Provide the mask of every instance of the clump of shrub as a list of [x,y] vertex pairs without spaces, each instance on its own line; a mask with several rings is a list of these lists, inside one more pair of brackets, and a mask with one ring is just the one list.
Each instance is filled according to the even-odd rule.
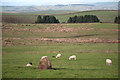
[[67,22],[68,23],[87,23],[100,22],[100,21],[97,16],[93,15],[87,15],[83,16],[78,16],[70,17]]
[[116,17],[115,18],[114,22],[120,24],[120,16]]
[[37,18],[37,21],[34,23],[59,23],[59,21],[60,20],[56,19],[56,17],[52,16],[40,16],[40,14]]

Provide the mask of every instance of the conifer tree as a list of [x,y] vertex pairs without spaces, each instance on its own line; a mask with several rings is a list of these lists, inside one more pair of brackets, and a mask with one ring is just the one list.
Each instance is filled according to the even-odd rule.
[[72,23],[72,18],[70,16],[67,22],[68,23]]
[[59,23],[59,21],[60,20],[56,19],[56,17],[52,16],[45,16],[41,17],[40,14],[37,18],[37,21],[34,23]]
[[96,22],[100,22],[100,20],[96,17],[98,16],[92,15],[87,15],[83,16],[78,16],[70,17],[67,22],[70,23],[89,23]]

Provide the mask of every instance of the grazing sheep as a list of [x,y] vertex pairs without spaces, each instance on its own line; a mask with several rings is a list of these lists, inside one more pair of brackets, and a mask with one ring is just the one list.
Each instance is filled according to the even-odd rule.
[[32,63],[31,62],[26,65],[27,66],[32,66]]
[[110,59],[106,59],[106,65],[112,65],[112,61]]
[[77,56],[73,55],[69,57],[69,60],[76,60],[76,57]]
[[46,58],[48,56],[44,56],[40,59]]
[[60,58],[61,56],[61,54],[57,54],[56,58]]

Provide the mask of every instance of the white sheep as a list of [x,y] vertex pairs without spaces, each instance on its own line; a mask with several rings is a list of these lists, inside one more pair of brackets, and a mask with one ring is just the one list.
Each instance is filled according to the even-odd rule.
[[27,66],[32,66],[32,63],[31,62],[26,65]]
[[106,59],[106,65],[112,65],[112,61],[110,59]]
[[74,55],[73,55],[69,57],[69,60],[73,60],[71,59],[76,60],[76,56]]
[[44,56],[40,59],[46,58],[48,56]]
[[57,54],[56,58],[60,58],[61,56],[61,54]]

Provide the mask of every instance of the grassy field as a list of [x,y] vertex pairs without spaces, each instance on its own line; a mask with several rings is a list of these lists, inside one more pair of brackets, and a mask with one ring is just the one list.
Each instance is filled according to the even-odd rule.
[[58,19],[60,19],[58,20],[62,23],[63,22],[67,22],[68,19],[70,19],[68,18],[76,15],[80,16],[81,15],[95,15],[99,17],[97,18],[99,18],[101,22],[114,22],[115,17],[118,15],[118,11],[110,11],[112,10],[108,11],[109,10],[105,11],[101,11],[98,10],[94,11],[88,11],[74,12],[71,11],[71,13],[68,13],[68,11],[61,11],[61,13],[58,11],[51,11],[53,12],[49,11],[37,12],[36,13],[32,12],[28,13],[24,14],[26,13],[3,13],[3,22],[6,22],[10,19],[8,18],[12,18],[9,20],[13,19],[12,20],[14,19],[15,24],[16,22],[19,23],[35,23],[36,20],[38,15],[53,15]]
[[[3,42],[2,63],[2,74],[3,78],[118,78],[118,43],[116,43],[116,42],[118,38],[118,26],[117,24],[109,23],[83,23],[81,24],[3,24],[3,34],[2,32],[3,38]],[[38,70],[37,68],[39,64],[39,62],[42,56],[48,56],[52,63],[53,70]],[[110,66],[106,65],[105,60],[109,57],[113,62],[112,66]],[[78,60],[74,61],[69,61],[68,59],[70,55],[76,55]],[[52,56],[56,56],[59,52],[63,55],[61,57],[57,59],[52,57]],[[26,64],[30,62],[34,63],[32,67],[26,67]]]

